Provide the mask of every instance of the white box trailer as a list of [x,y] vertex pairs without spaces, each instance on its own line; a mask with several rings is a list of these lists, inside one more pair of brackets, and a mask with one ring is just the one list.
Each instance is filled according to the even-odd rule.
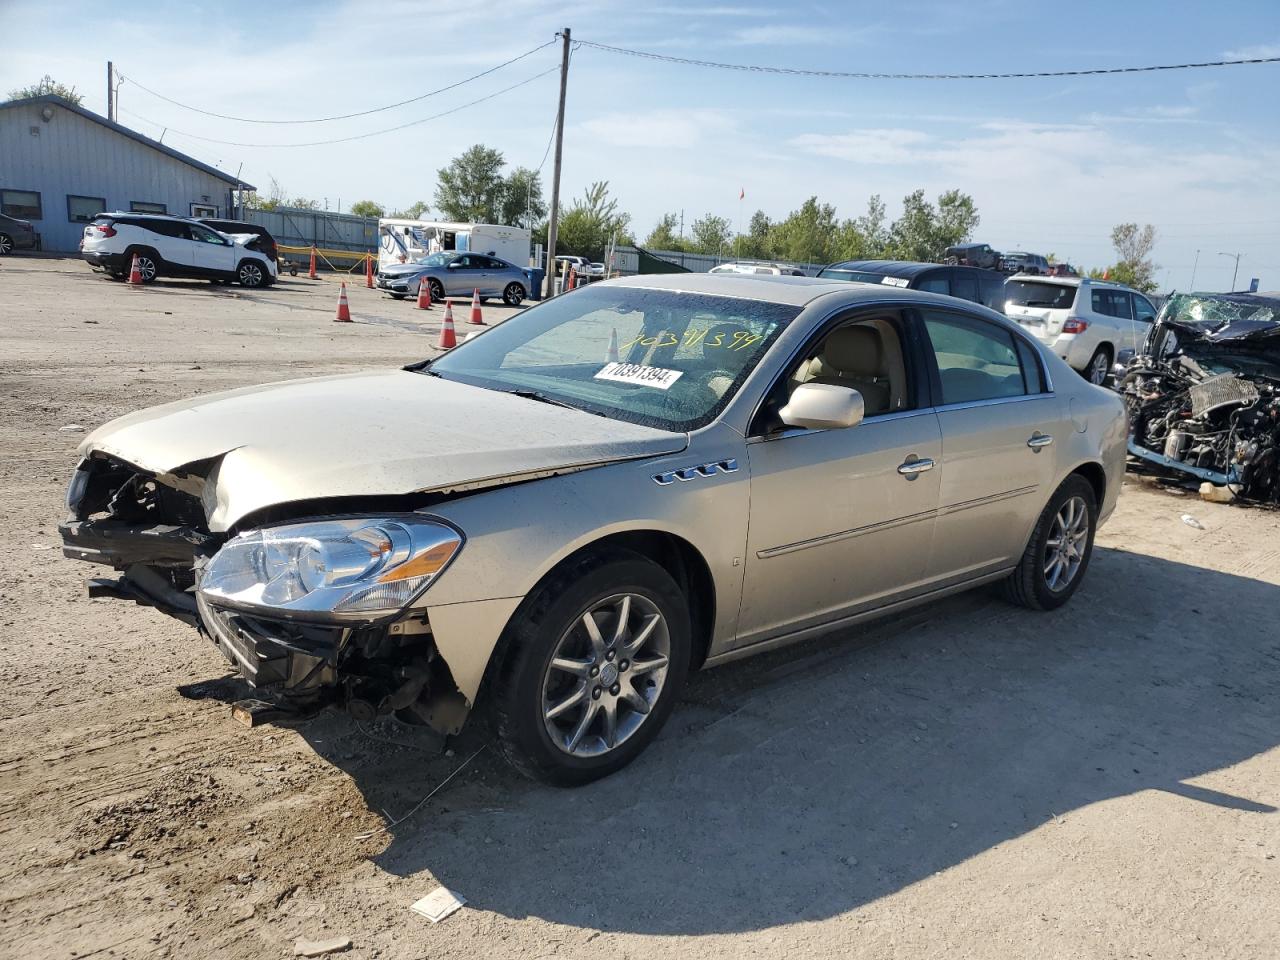
[[531,231],[524,228],[502,225],[385,218],[379,220],[379,267],[417,259],[439,251],[468,251],[493,255],[524,269],[530,265]]

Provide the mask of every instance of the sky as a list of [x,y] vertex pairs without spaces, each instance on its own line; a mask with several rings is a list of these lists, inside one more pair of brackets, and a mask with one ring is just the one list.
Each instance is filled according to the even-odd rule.
[[[733,63],[849,72],[968,73],[1050,71],[1280,55],[1280,4],[1276,0],[1046,3],[1023,0],[757,3],[752,0],[417,2],[151,2],[142,15],[111,4],[0,0],[0,32],[14,39],[0,59],[0,95],[48,74],[86,94],[85,106],[105,114],[106,60],[122,74],[119,121],[260,187],[275,179],[289,195],[315,198],[336,209],[370,198],[390,208],[432,199],[437,170],[475,142],[499,149],[510,164],[541,169],[549,185],[560,50],[555,43],[491,74],[417,102],[360,117],[321,123],[249,123],[210,117],[160,99],[148,90],[204,111],[257,120],[306,120],[367,110],[411,98],[479,73],[549,41],[566,25],[578,39],[671,56]],[[1207,290],[1230,288],[1235,254],[1240,252],[1238,288],[1259,276],[1264,290],[1280,288],[1280,64],[1094,77],[949,81],[820,78],[722,70],[643,59],[581,46],[573,51],[568,81],[562,197],[574,199],[594,180],[606,180],[641,240],[665,211],[683,211],[685,226],[711,212],[743,228],[757,208],[780,220],[814,194],[846,218],[861,214],[871,193],[883,196],[892,218],[905,194],[922,187],[931,197],[955,187],[973,196],[982,218],[974,237],[999,249],[1051,253],[1085,268],[1113,262],[1110,228],[1126,220],[1156,226],[1159,287]],[[407,124],[404,128],[335,145],[280,146],[355,137]]]

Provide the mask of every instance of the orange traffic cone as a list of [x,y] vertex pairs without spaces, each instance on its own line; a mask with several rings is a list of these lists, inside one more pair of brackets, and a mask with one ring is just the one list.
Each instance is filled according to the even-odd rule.
[[1110,269],[1109,267],[1104,270],[1102,277],[1103,280],[1110,280]]
[[316,249],[314,245],[311,247],[310,258],[309,273],[308,275],[310,279],[317,279],[316,254]]
[[457,343],[452,311],[451,300],[446,299],[444,318],[437,345],[438,349],[449,349],[455,347]]
[[619,351],[618,334],[615,326],[611,332],[607,355],[606,362],[619,362]]
[[425,310],[431,309],[432,303],[430,292],[430,285],[424,278],[420,283],[417,302],[417,308]]
[[374,288],[374,282],[373,255],[371,252],[366,258],[366,288]]
[[142,285],[144,281],[141,272],[138,255],[135,253],[132,258],[130,272],[128,278],[128,283],[132,285]]
[[347,299],[346,284],[342,281],[335,319],[335,322],[352,322]]
[[470,315],[468,323],[474,325],[486,325],[483,319],[479,297],[478,288],[473,290],[473,297]]
[[576,285],[576,269],[571,265],[565,287],[565,292],[575,289]]

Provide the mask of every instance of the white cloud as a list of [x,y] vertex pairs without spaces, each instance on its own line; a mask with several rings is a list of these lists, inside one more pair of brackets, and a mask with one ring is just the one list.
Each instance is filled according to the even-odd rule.
[[766,46],[828,45],[843,42],[849,38],[845,33],[822,27],[799,25],[768,25],[742,28],[733,32],[727,41],[733,45],[748,46]]
[[1226,51],[1223,55],[1225,59],[1260,59],[1280,57],[1280,43],[1273,43],[1248,46],[1238,49]]
[[790,144],[804,152],[864,164],[898,164],[916,162],[928,153],[927,148],[934,138],[922,131],[897,128],[863,129],[841,134],[804,134],[791,139]]
[[734,128],[735,120],[731,112],[711,109],[668,109],[622,114],[611,112],[585,121],[577,126],[594,142],[614,147],[640,148],[685,149],[697,146],[706,135],[713,134],[720,138]]

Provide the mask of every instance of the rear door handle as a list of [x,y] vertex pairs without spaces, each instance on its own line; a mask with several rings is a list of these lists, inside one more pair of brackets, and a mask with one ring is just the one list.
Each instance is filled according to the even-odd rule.
[[1049,446],[1054,442],[1052,436],[1046,435],[1037,431],[1027,442],[1027,446],[1036,452],[1045,447]]
[[922,459],[913,457],[909,458],[897,467],[897,472],[909,480],[914,480],[919,475],[932,469],[935,465],[934,460],[926,458]]

